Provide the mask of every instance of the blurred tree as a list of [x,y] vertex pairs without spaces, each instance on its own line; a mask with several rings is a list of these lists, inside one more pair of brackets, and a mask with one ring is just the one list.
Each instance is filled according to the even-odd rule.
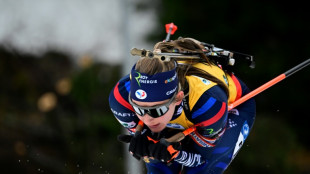
[[[120,130],[120,126],[115,120],[108,106],[108,99],[109,91],[120,77],[120,67],[96,62],[85,68],[80,68],[73,63],[68,55],[62,53],[51,51],[39,57],[28,55],[19,54],[13,50],[9,51],[0,47],[0,77],[1,81],[0,100],[0,156],[2,162],[0,169],[3,173],[108,173],[122,173],[122,152],[122,145],[116,141],[116,136]],[[61,87],[66,88],[67,92],[63,93]]]

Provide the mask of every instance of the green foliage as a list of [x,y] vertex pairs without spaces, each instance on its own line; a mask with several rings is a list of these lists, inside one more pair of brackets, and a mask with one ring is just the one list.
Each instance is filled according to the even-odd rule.
[[[96,62],[87,68],[82,68],[76,67],[67,55],[55,52],[51,52],[47,53],[40,58],[29,55],[21,55],[2,49],[0,51],[0,75],[2,84],[0,102],[0,137],[2,142],[0,146],[0,157],[3,162],[0,168],[1,173],[94,173],[123,173],[122,144],[116,141],[116,137],[120,130],[120,126],[110,111],[108,102],[108,98],[110,91],[119,78],[119,66],[113,66]],[[40,110],[39,103],[41,97],[46,93],[50,93],[56,95],[56,105],[50,110]],[[68,79],[71,87],[69,93],[65,94],[60,92],[56,87],[58,82],[63,78]]]

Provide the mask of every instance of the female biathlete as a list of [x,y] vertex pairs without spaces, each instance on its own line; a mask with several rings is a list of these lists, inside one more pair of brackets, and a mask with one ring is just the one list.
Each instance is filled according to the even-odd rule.
[[[172,173],[223,173],[239,151],[252,128],[256,113],[254,99],[250,99],[237,107],[228,111],[228,105],[249,92],[249,90],[243,82],[232,73],[222,69],[220,65],[212,61],[204,54],[205,48],[199,41],[189,38],[180,38],[173,41],[156,43],[153,53],[164,53],[197,54],[204,62],[199,62],[183,60],[163,60],[157,57],[151,58],[144,56],[139,59],[133,67],[130,73],[119,81],[110,93],[109,100],[111,110],[118,121],[129,130],[130,135],[121,135],[117,138],[122,142],[129,143],[129,152],[138,159],[144,159],[147,170],[151,174],[163,173],[167,174]],[[168,143],[163,140],[193,126],[197,127],[195,131],[179,142]],[[143,130],[136,133],[134,132],[140,120],[144,123]]]

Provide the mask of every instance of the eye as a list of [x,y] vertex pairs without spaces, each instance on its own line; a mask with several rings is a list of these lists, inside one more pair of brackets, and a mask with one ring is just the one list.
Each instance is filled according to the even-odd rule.
[[168,110],[169,109],[165,106],[163,107],[161,107],[157,109],[158,114],[160,115],[164,115]]
[[141,109],[137,107],[133,106],[134,109],[136,114],[141,116],[145,115],[145,110],[143,109]]

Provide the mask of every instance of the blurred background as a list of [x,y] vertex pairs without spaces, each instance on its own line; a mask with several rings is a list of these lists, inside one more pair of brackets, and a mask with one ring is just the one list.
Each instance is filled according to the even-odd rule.
[[[255,0],[251,1],[231,1],[227,0],[211,1],[160,0],[155,2],[150,0],[48,0],[44,1],[34,0],[0,0],[0,163],[0,173],[26,173],[77,174],[127,173],[122,144],[115,139],[121,131],[121,126],[114,118],[109,108],[108,95],[115,84],[129,69],[137,59],[130,56],[130,49],[134,47],[152,49],[153,44],[164,39],[166,35],[164,25],[171,22],[177,25],[179,30],[170,39],[175,39],[180,36],[195,38],[218,47],[253,55],[256,62],[256,68],[252,69],[241,63],[234,70],[235,74],[248,84],[249,88],[254,89],[310,57],[309,11],[306,2],[296,1],[292,2]],[[255,97],[257,104],[257,118],[250,136],[226,173],[305,174],[310,173],[309,114],[308,108],[310,94],[309,87],[310,67],[302,70]]]

